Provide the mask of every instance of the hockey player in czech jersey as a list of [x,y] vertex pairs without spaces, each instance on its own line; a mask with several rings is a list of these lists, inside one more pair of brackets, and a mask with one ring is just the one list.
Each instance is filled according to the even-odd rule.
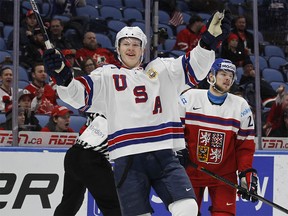
[[[181,95],[180,112],[185,129],[185,137],[189,154],[189,160],[199,166],[204,168],[237,184],[237,176],[236,172],[238,171],[240,185],[245,188],[250,192],[257,193],[257,185],[258,179],[256,170],[252,168],[253,156],[255,149],[254,137],[255,135],[253,115],[249,106],[244,98],[228,93],[233,83],[236,79],[236,66],[229,60],[219,58],[215,60],[207,77],[207,80],[210,85],[209,90],[199,89],[190,89]],[[210,197],[212,205],[209,209],[212,216],[229,216],[236,215],[236,189],[192,167],[188,162],[185,167],[194,188],[200,210],[202,202],[204,190],[207,186]],[[243,193],[242,198],[255,202],[257,200],[246,193]]]

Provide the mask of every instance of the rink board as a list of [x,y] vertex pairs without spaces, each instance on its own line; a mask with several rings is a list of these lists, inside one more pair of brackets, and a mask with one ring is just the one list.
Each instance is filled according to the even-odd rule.
[[[52,216],[55,208],[60,201],[63,187],[63,161],[67,148],[26,148],[0,147],[0,215],[11,216],[29,216],[33,215]],[[287,209],[288,207],[288,189],[287,185],[288,179],[287,171],[288,167],[288,152],[284,151],[272,152],[274,151],[257,151],[255,155],[254,166],[258,171],[259,181],[259,194],[269,200]],[[237,216],[254,216],[258,215],[267,216],[276,216],[287,215],[277,210],[262,202],[252,203],[244,201],[236,196],[237,204]],[[102,215],[99,211],[92,197],[88,194],[85,198],[84,202],[77,216],[95,216]],[[155,211],[155,216],[166,216],[170,215],[157,195],[152,191],[150,197],[152,206]],[[206,190],[203,201],[202,210],[202,215],[209,215],[208,208],[211,203]]]

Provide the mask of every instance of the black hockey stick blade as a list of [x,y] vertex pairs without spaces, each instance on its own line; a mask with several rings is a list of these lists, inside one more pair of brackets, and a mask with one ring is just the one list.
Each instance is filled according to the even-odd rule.
[[259,195],[254,193],[250,193],[249,191],[237,184],[235,184],[229,180],[210,171],[203,167],[201,167],[194,163],[190,161],[189,160],[189,164],[196,169],[207,174],[212,177],[223,182],[228,185],[242,192],[246,193],[269,205],[287,214],[288,214],[288,209],[285,208],[277,204],[270,201]]
[[42,35],[43,33],[46,48],[49,49],[53,48],[48,36],[45,26],[43,23],[41,16],[36,3],[34,0],[30,0],[30,3],[32,7],[32,9],[34,13],[38,24],[40,28]]

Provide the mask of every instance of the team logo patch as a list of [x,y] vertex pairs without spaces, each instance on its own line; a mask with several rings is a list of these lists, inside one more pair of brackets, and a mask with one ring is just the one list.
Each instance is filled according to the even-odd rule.
[[203,130],[199,130],[198,139],[197,151],[198,161],[207,163],[218,164],[222,161],[224,145],[225,138],[225,134],[226,133]]
[[156,79],[158,75],[158,71],[157,73],[154,69],[150,68],[152,69],[149,69],[146,73],[150,80],[151,79]]

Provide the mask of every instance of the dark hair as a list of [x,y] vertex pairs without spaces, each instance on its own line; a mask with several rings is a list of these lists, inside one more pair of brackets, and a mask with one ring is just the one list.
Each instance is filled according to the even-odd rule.
[[63,27],[64,27],[64,23],[61,19],[57,18],[53,18],[50,20],[50,24],[52,21],[59,21],[60,25]]
[[203,22],[203,20],[199,15],[195,14],[191,16],[189,20],[188,26],[192,26],[195,22]]
[[32,67],[31,69],[31,73],[35,73],[35,69],[38,65],[39,66],[43,65],[44,67],[44,63],[42,62],[35,62]]
[[[56,124],[54,120],[54,116],[50,116],[49,120],[47,124],[44,126],[46,127],[52,132],[56,131]],[[57,116],[56,118],[58,118]]]
[[97,65],[97,63],[95,61],[91,56],[88,56],[80,62],[80,66],[83,72],[84,71],[85,73],[85,64],[86,64],[88,60],[92,60],[93,63],[96,69]]
[[4,71],[8,69],[9,69],[13,72],[12,68],[8,66],[4,66],[4,67],[0,69],[0,76],[2,76]]
[[243,18],[246,19],[246,17],[244,15],[240,15],[235,18],[235,22],[238,20]]

